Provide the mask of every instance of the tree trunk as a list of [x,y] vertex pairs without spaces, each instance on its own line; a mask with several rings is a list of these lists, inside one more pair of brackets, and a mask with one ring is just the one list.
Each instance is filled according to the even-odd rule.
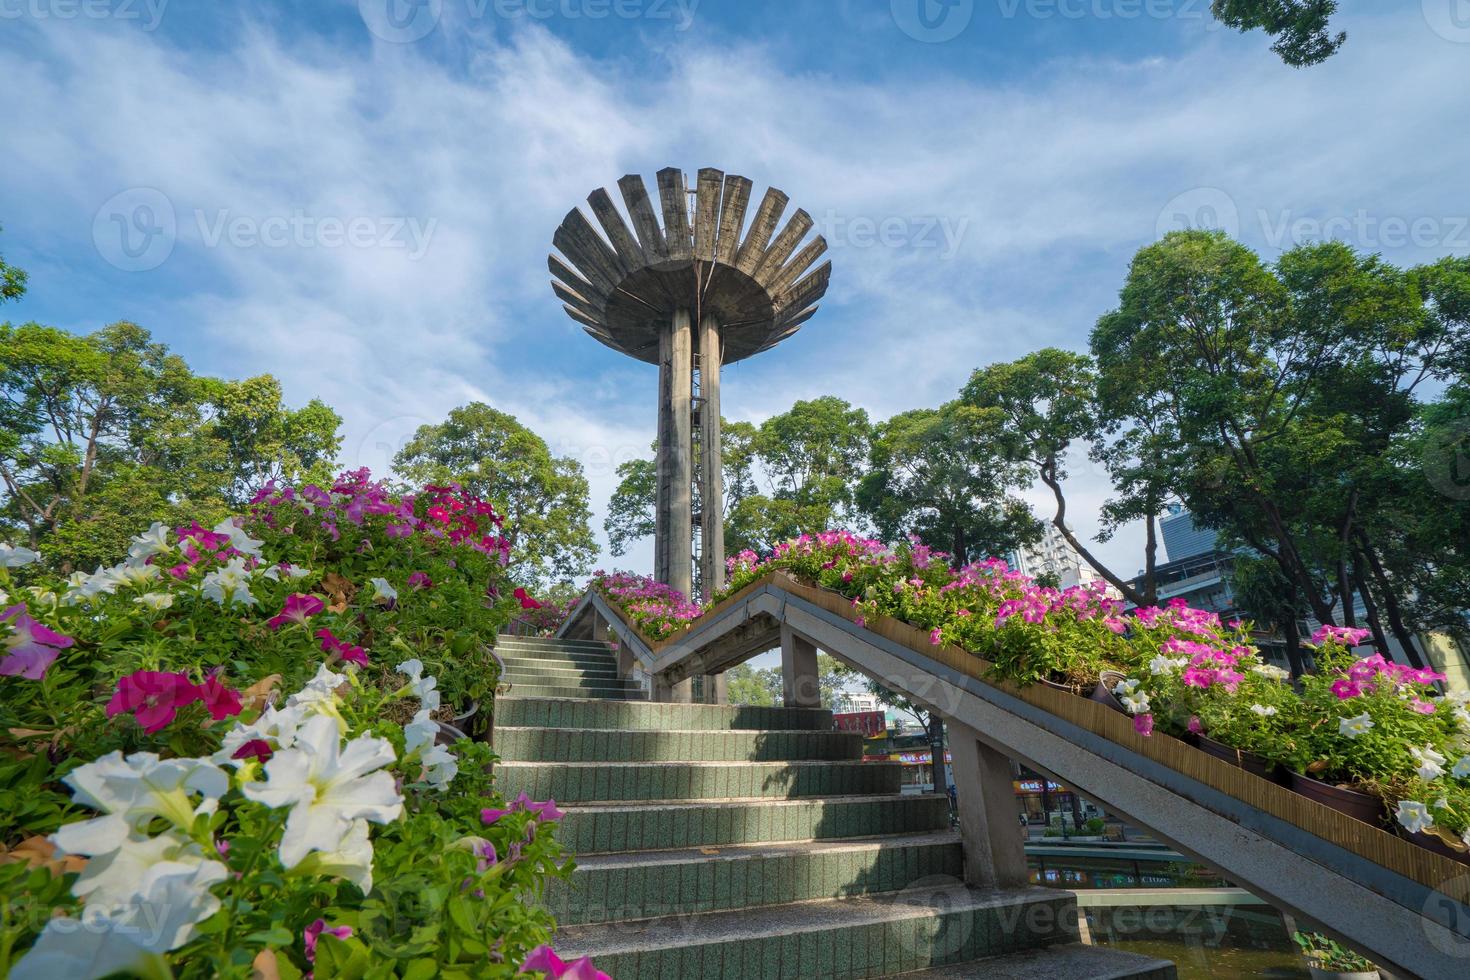
[[1382,626],[1379,610],[1364,573],[1363,567],[1365,563],[1360,550],[1355,550],[1353,557],[1353,568],[1357,589],[1363,598],[1369,627],[1372,631],[1375,643],[1381,652],[1386,653],[1389,648],[1386,634]]
[[1426,666],[1413,641],[1413,635],[1407,629],[1403,621],[1396,595],[1392,592],[1391,582],[1365,533],[1360,528],[1357,533],[1362,552],[1367,557],[1374,580],[1378,585],[1394,636],[1403,648],[1410,665],[1421,670]]
[[1293,611],[1284,620],[1281,625],[1286,647],[1286,653],[1290,669],[1294,679],[1299,678],[1307,672],[1302,652],[1301,639],[1295,615]]
[[1145,596],[1102,564],[1075,536],[1065,523],[1066,505],[1061,488],[1054,475],[1055,463],[1051,461],[1041,469],[1040,475],[1043,483],[1052,490],[1057,507],[1052,523],[1072,548],[1105,580],[1118,589],[1125,599],[1140,607],[1150,605]]
[[1146,604],[1151,606],[1157,604],[1156,568],[1157,552],[1158,547],[1156,521],[1154,514],[1150,513],[1146,521],[1145,568],[1143,596],[1147,600]]

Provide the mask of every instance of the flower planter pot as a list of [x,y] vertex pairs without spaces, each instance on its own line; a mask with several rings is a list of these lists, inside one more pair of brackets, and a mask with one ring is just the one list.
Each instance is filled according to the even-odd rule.
[[1256,753],[1232,748],[1201,734],[1197,736],[1199,749],[1213,756],[1270,781],[1278,781],[1278,774],[1275,765]]
[[1315,966],[1309,966],[1309,972],[1312,980],[1380,980],[1380,974],[1377,970],[1371,971],[1344,973],[1321,969]]
[[1103,704],[1120,713],[1127,714],[1126,708],[1112,691],[1120,683],[1128,679],[1126,674],[1116,671],[1106,670],[1101,673],[1099,681],[1090,696],[1090,700]]
[[1081,694],[1076,686],[1055,682],[1044,678],[1041,682],[1043,686],[1075,696]]
[[1288,787],[1295,792],[1337,811],[1369,824],[1378,825],[1382,823],[1385,813],[1385,807],[1381,799],[1368,793],[1327,783],[1293,771],[1289,775]]
[[1458,850],[1450,845],[1443,838],[1431,833],[1422,832],[1406,835],[1408,840],[1420,847],[1430,851],[1452,859],[1463,864],[1470,865],[1470,851]]

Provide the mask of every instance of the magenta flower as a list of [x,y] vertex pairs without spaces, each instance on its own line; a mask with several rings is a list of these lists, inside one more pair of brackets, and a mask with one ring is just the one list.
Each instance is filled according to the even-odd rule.
[[1141,714],[1134,717],[1134,725],[1136,732],[1146,737],[1152,735],[1154,726],[1154,719],[1152,714]]
[[240,714],[243,706],[239,692],[228,688],[215,677],[211,675],[198,687],[199,695],[212,718],[217,721]]
[[314,963],[317,943],[321,935],[325,934],[343,940],[353,935],[353,930],[349,926],[328,927],[324,919],[318,919],[304,930],[303,941],[307,961]]
[[429,589],[433,587],[432,579],[426,573],[420,572],[415,572],[410,575],[407,580],[407,585],[413,589]]
[[322,612],[325,607],[322,600],[312,595],[294,593],[288,597],[282,610],[279,614],[268,621],[267,625],[275,631],[289,624],[295,624],[305,626],[311,617]]
[[942,631],[940,628],[936,628],[931,631],[929,638],[931,644],[936,646],[942,644]]
[[1358,682],[1347,678],[1340,678],[1332,683],[1331,688],[1332,693],[1340,700],[1346,700],[1360,695],[1363,691]]
[[1319,645],[1327,641],[1332,641],[1349,648],[1359,645],[1371,634],[1371,630],[1324,625],[1314,632],[1311,638],[1311,642]]
[[1190,733],[1199,734],[1203,732],[1203,726],[1201,720],[1196,716],[1191,716],[1187,725],[1187,729]]
[[231,759],[241,760],[254,758],[263,763],[270,760],[274,753],[269,743],[263,739],[252,739],[247,741],[232,754]]
[[0,675],[18,676],[33,680],[41,680],[62,649],[70,648],[74,643],[73,639],[51,630],[30,616],[24,603],[10,607],[0,614],[0,622],[10,621],[12,633],[5,641],[6,656],[0,663]]
[[117,691],[105,709],[108,718],[130,711],[145,732],[152,734],[164,728],[174,720],[178,710],[203,698],[200,689],[183,674],[146,671],[138,671],[119,680]]
[[337,659],[364,667],[368,666],[369,660],[367,652],[361,647],[340,639],[328,628],[320,628],[313,635],[320,640],[321,649],[325,652],[335,655]]
[[486,808],[481,811],[482,822],[487,825],[493,825],[506,815],[515,811],[514,806],[504,809]]
[[1416,698],[1411,701],[1411,708],[1416,712],[1425,715],[1435,714],[1436,708],[1435,704]]
[[541,608],[541,603],[531,597],[523,587],[517,587],[514,591],[514,596],[519,602],[522,609],[527,610],[532,610]]
[[585,957],[568,965],[556,955],[549,946],[543,945],[535,949],[528,955],[521,968],[521,974],[541,973],[551,980],[611,980],[609,975],[595,969],[590,958]]

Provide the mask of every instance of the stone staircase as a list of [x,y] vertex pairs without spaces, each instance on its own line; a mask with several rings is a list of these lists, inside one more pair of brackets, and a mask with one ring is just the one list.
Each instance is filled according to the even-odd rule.
[[964,887],[962,850],[942,795],[901,795],[898,763],[862,761],[862,735],[832,731],[829,711],[646,702],[606,671],[613,652],[603,643],[506,638],[498,648],[514,687],[496,703],[497,785],[503,794],[555,799],[566,812],[557,835],[575,854],[577,867],[570,882],[552,881],[546,900],[561,925],[555,948],[566,959],[588,955],[616,980],[651,978],[847,978],[889,976],[1139,978],[1173,980],[1174,967],[1159,960],[1078,945],[1076,902],[1068,893],[1036,888],[987,892]]

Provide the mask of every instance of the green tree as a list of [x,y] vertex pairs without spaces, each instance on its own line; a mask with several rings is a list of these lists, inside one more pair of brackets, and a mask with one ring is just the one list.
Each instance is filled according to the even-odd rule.
[[778,706],[783,698],[780,671],[772,668],[754,668],[746,662],[726,671],[728,704],[767,707]]
[[640,539],[653,536],[656,532],[655,510],[657,486],[657,468],[654,460],[638,458],[619,464],[616,470],[619,482],[610,500],[608,513],[604,521],[604,529],[608,536],[610,553],[617,558],[626,554],[632,543]]
[[1330,29],[1330,19],[1337,9],[1338,0],[1213,0],[1212,9],[1216,18],[1226,25],[1242,32],[1260,28],[1276,39],[1271,48],[1291,67],[1303,67],[1318,64],[1335,54],[1347,40],[1344,32],[1333,33]]
[[156,519],[172,524],[216,520],[241,506],[269,479],[326,478],[338,447],[338,416],[318,401],[294,412],[282,405],[279,385],[269,376],[233,382],[193,375],[184,361],[135,324],[121,322],[84,337],[36,324],[0,325],[0,476],[6,493],[0,505],[0,532],[21,534],[57,568],[67,569],[114,562],[125,555],[128,539]]
[[1005,457],[999,450],[994,417],[956,401],[937,409],[918,409],[895,416],[875,428],[871,445],[869,471],[859,484],[856,501],[884,539],[892,541],[913,534],[932,547],[950,552],[960,564],[986,557],[1003,556],[1040,540],[1042,528],[1025,502],[1008,492],[1025,484],[1028,473],[1025,467]]
[[20,268],[9,265],[4,262],[3,255],[0,255],[0,303],[17,299],[24,295],[28,278],[26,272]]
[[[1153,604],[1154,595],[1137,589],[1098,560],[1067,524],[1067,504],[1064,488],[1068,454],[1076,442],[1095,446],[1103,437],[1105,425],[1097,397],[1097,375],[1089,357],[1049,347],[1013,362],[996,364],[976,371],[961,393],[961,402],[977,411],[994,436],[996,450],[1012,463],[1029,467],[1052,494],[1056,506],[1050,522],[1080,556],[1130,601],[1140,606]],[[1145,582],[1152,582],[1152,567],[1146,571]]]
[[443,423],[421,426],[393,460],[394,472],[412,482],[457,482],[473,493],[494,503],[506,519],[504,532],[512,544],[511,563],[519,577],[529,585],[540,585],[589,573],[598,551],[590,525],[589,488],[580,463],[570,458],[553,456],[545,441],[510,415],[479,402],[453,409]]

